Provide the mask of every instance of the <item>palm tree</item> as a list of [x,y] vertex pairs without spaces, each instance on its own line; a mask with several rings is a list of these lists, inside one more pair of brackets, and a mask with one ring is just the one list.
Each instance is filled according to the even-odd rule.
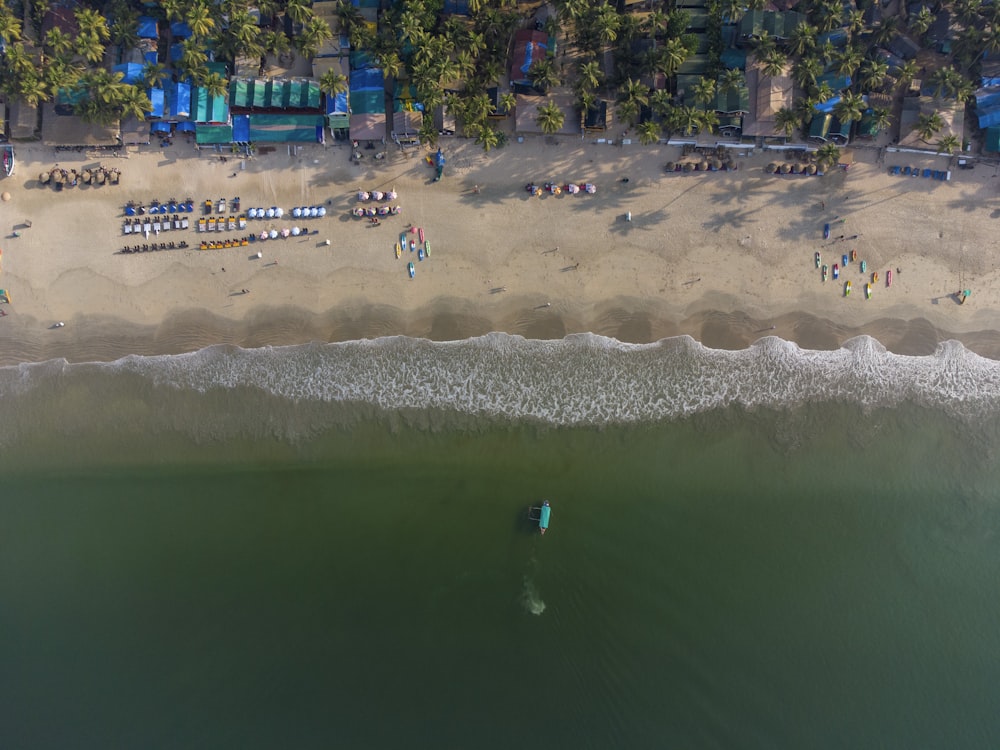
[[885,80],[889,67],[887,63],[879,59],[869,59],[864,62],[861,73],[861,82],[864,89],[870,91],[880,89]]
[[626,99],[619,102],[617,108],[617,118],[631,126],[635,124],[641,114],[640,105],[634,99]]
[[109,40],[110,36],[106,20],[99,12],[93,9],[84,7],[78,7],[75,11],[75,16],[78,22],[79,32],[79,36],[91,36],[96,38],[100,41],[105,42]]
[[181,0],[159,0],[159,4],[164,12],[167,21],[180,21],[183,17],[183,9]]
[[308,19],[312,16],[312,11],[308,3],[303,0],[288,0],[285,9],[285,13],[294,24],[304,25]]
[[693,90],[693,98],[696,103],[706,105],[715,100],[716,96],[716,81],[705,77],[701,77]]
[[621,18],[613,7],[606,4],[602,4],[597,8],[592,19],[593,27],[600,41],[604,44],[608,44],[615,41],[618,36],[618,30],[621,22]]
[[864,108],[865,104],[861,95],[853,92],[848,91],[843,94],[840,100],[833,106],[833,114],[843,123],[852,122],[860,119]]
[[199,86],[205,89],[209,97],[217,97],[226,95],[228,91],[228,84],[226,78],[217,72],[212,72],[200,79]]
[[630,78],[626,80],[620,89],[620,99],[623,101],[630,101],[635,103],[637,111],[642,107],[648,105],[649,99],[649,88],[641,81]]
[[953,154],[955,150],[960,147],[960,139],[954,134],[949,134],[942,137],[937,144],[937,153],[945,153],[949,155]]
[[116,104],[122,119],[133,117],[141,121],[145,119],[146,114],[152,111],[152,105],[145,91],[135,86],[126,86],[118,93]]
[[672,98],[670,92],[664,89],[653,91],[649,101],[651,109],[654,115],[662,119],[666,119],[672,109]]
[[345,93],[349,91],[349,82],[347,77],[342,73],[335,69],[330,69],[323,74],[319,80],[320,90],[329,97],[334,97],[341,93]]
[[899,70],[897,74],[897,78],[899,89],[907,88],[914,79],[918,71],[918,65],[915,59],[911,59],[904,62],[903,66]]
[[562,129],[564,122],[564,114],[560,108],[553,102],[548,102],[545,104],[537,107],[538,113],[536,117],[536,122],[544,134],[549,135],[555,134]]
[[763,59],[759,61],[761,66],[761,72],[765,75],[771,77],[777,77],[784,74],[787,62],[785,55],[780,50],[774,50]]
[[849,45],[839,52],[835,57],[838,74],[842,76],[853,76],[855,72],[862,63],[863,53],[856,47]]
[[582,64],[579,69],[579,82],[582,91],[592,91],[598,89],[603,82],[603,75],[599,63],[595,60],[590,60]]
[[6,4],[0,5],[0,40],[2,40],[7,44],[11,44],[19,40],[21,36],[21,22],[9,9]]
[[899,21],[899,17],[894,15],[892,16],[883,17],[879,25],[875,30],[873,37],[874,43],[879,46],[883,46],[889,43],[896,35],[898,31]]
[[[260,39],[265,52],[276,57],[280,57],[288,53],[291,49],[291,43],[283,31],[272,31],[265,31]],[[185,40],[185,45],[191,40]]]
[[777,45],[776,41],[765,29],[753,43],[754,53],[758,59],[763,58],[776,49]]
[[95,63],[101,60],[104,55],[105,47],[97,36],[89,34],[81,34],[76,37],[75,47],[77,54],[89,62]]
[[110,39],[112,43],[123,49],[129,49],[137,45],[138,39],[138,20],[139,16],[136,11],[130,8],[124,8],[118,10],[113,24],[110,30]]
[[638,126],[638,134],[640,143],[644,145],[649,145],[658,142],[660,137],[660,128],[658,124],[651,120],[647,120]]
[[743,71],[737,68],[732,69],[727,69],[721,76],[719,80],[719,90],[726,93],[733,91],[737,91],[745,85],[745,79]]
[[801,118],[794,110],[788,107],[783,107],[775,112],[775,129],[779,132],[783,132],[786,138],[791,138]]
[[910,18],[910,29],[918,36],[924,35],[933,23],[935,17],[926,6],[922,6],[917,14]]
[[20,76],[17,80],[17,97],[32,107],[36,106],[41,102],[49,99],[49,89],[44,79],[35,70],[31,70],[28,74]]
[[980,20],[980,12],[983,5],[982,0],[956,0],[954,7],[957,19],[966,26],[971,26]]
[[508,115],[510,115],[514,111],[516,104],[516,98],[513,93],[506,92],[498,97],[498,110]]
[[865,27],[864,11],[857,9],[848,11],[847,17],[847,25],[852,38],[861,33]]
[[804,89],[808,89],[814,86],[818,78],[823,72],[823,64],[816,57],[804,57],[798,63],[793,66],[793,78],[798,85]]
[[167,69],[165,65],[161,63],[156,63],[148,62],[144,64],[142,72],[142,80],[144,88],[160,88],[168,76]]
[[189,27],[193,36],[203,38],[210,35],[215,26],[215,21],[207,5],[199,1],[191,4],[187,9],[185,16],[185,20]]
[[920,114],[914,127],[914,130],[922,141],[927,142],[944,127],[945,123],[939,112],[935,111],[934,112],[925,114]]
[[532,64],[529,70],[529,77],[534,87],[543,92],[560,84],[560,80],[552,59],[547,57]]
[[476,141],[487,153],[493,148],[497,147],[500,143],[500,135],[494,128],[487,125],[480,127],[477,134]]
[[804,54],[815,47],[817,29],[803,20],[793,29],[788,41],[788,49],[795,55],[800,56]]
[[673,109],[676,114],[678,127],[683,131],[686,136],[690,136],[698,128],[702,121],[701,112],[695,108],[690,106],[684,106]]
[[716,132],[720,122],[717,112],[713,110],[709,110],[702,112],[700,116],[699,127],[700,132],[708,134]]
[[52,97],[56,96],[60,90],[70,90],[76,85],[83,73],[82,68],[66,61],[55,58],[46,65],[43,76],[46,88]]
[[46,33],[43,41],[45,48],[49,50],[53,56],[62,58],[69,54],[73,49],[74,44],[72,38],[58,27],[54,27]]
[[689,56],[689,51],[680,38],[673,38],[668,40],[665,44],[658,52],[660,71],[669,77],[674,75],[678,69]]
[[317,54],[324,43],[332,37],[332,33],[328,24],[321,17],[311,16],[302,31],[296,38],[297,47],[305,59],[310,60]]
[[892,118],[888,109],[883,107],[882,107],[872,109],[872,124],[876,131],[880,133],[886,131],[891,126]]
[[840,158],[840,150],[835,143],[827,143],[822,145],[816,152],[817,162],[820,166],[824,166],[829,168],[837,164]]
[[203,49],[201,40],[194,37],[190,37],[184,41],[182,45],[181,56],[178,62],[178,67],[186,76],[197,80],[201,78],[205,66],[207,62],[207,55]]

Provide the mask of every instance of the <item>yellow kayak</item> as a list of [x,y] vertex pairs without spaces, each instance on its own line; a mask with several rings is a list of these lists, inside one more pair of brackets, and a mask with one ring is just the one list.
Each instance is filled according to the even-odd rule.
[[398,260],[401,256],[401,246],[399,242],[398,241],[395,245],[395,256]]

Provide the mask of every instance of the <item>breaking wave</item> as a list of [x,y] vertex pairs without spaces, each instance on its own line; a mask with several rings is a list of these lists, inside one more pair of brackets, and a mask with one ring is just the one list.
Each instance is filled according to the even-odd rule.
[[[189,354],[150,357],[130,356],[111,363],[69,364],[62,360],[0,368],[0,416],[9,426],[34,393],[59,401],[64,415],[96,389],[110,410],[148,412],[172,393],[238,395],[292,404],[300,413],[322,405],[361,406],[368,417],[374,413],[405,415],[439,412],[463,414],[478,420],[537,423],[555,426],[595,426],[663,422],[728,407],[784,409],[807,403],[840,402],[865,408],[891,407],[905,402],[943,410],[954,416],[973,418],[996,412],[1000,406],[1000,362],[979,357],[954,340],[941,344],[932,356],[893,355],[871,337],[853,338],[836,351],[812,351],[772,336],[739,351],[712,350],[685,336],[638,346],[587,333],[553,341],[528,340],[504,333],[476,338],[442,343],[404,337],[259,349],[214,346]],[[282,433],[281,417],[271,413],[269,429]],[[228,397],[228,408],[235,408],[235,397]]]

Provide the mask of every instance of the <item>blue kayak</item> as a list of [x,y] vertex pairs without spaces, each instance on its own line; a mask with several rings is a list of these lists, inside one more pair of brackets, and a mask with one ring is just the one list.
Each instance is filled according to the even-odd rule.
[[823,235],[824,239],[829,239],[830,233],[830,225],[831,224],[828,223],[824,224],[823,232]]
[[408,263],[408,272],[411,279],[414,278],[415,274],[415,269],[414,265],[412,262]]

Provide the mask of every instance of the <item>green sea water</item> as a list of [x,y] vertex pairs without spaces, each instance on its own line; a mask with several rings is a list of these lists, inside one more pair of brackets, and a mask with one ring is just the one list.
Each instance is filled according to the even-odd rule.
[[[366,411],[347,423],[289,438],[276,411],[242,390],[183,394],[165,410],[236,417],[243,403],[266,425],[250,434],[196,435],[149,413],[170,394],[122,380],[111,390],[62,382],[60,394],[41,392],[63,419],[31,401],[32,428],[23,413],[32,394],[12,396],[0,408],[22,431],[0,456],[0,748],[663,748],[995,747],[1000,741],[997,677],[1000,672],[1000,505],[996,431],[909,403],[882,410],[832,403],[748,410],[733,405],[686,418],[627,426],[556,427],[528,422],[401,420]],[[542,538],[525,517],[528,506],[545,498],[553,504],[551,531]],[[68,418],[71,408],[93,414],[93,422]]]

